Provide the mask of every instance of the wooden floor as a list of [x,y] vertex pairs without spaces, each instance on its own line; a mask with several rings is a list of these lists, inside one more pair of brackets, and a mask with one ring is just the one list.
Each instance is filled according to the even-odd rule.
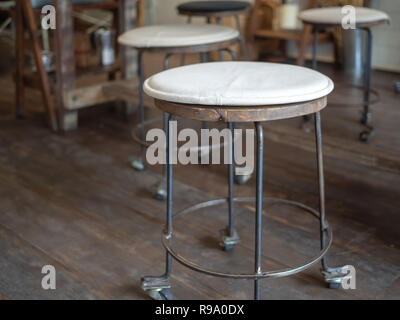
[[[166,205],[153,199],[152,192],[160,178],[161,168],[155,167],[140,173],[130,169],[128,160],[140,150],[130,137],[131,120],[126,122],[106,105],[80,113],[80,130],[64,134],[53,134],[44,126],[40,95],[27,91],[28,116],[23,120],[15,120],[13,114],[13,86],[10,74],[5,74],[0,80],[0,299],[147,299],[140,289],[140,278],[144,275],[157,275],[163,272],[164,254],[160,240]],[[357,272],[357,290],[328,290],[320,274],[320,265],[294,277],[262,281],[262,299],[400,299],[400,111],[399,96],[394,94],[392,84],[397,75],[375,71],[372,84],[381,94],[382,101],[374,107],[377,133],[367,146],[358,142],[360,109],[332,106],[323,112],[326,174],[327,212],[334,234],[334,243],[329,255],[330,265],[354,265]],[[264,195],[299,201],[317,208],[314,136],[299,129],[301,119],[265,124],[265,152]],[[252,273],[254,231],[254,203],[238,206],[238,228],[242,241],[232,253],[224,253],[218,247],[218,232],[226,223],[226,207],[218,207],[176,220],[176,248],[191,259],[210,268]],[[266,206],[264,212],[263,269],[270,270],[302,264],[318,252],[318,222],[298,211],[287,207]],[[178,210],[200,201],[227,196],[226,168],[222,166],[178,166],[175,171],[175,188],[174,209]],[[249,299],[253,293],[252,282],[218,279],[198,274],[174,263],[172,282],[175,299]],[[57,290],[49,292],[41,289],[41,267],[49,263],[57,268]],[[351,101],[347,87],[339,86],[330,101]],[[236,186],[236,195],[253,196],[255,183],[253,179],[247,186]],[[333,77],[332,67],[323,66],[325,72]],[[334,80],[339,82],[345,80],[335,72]]]

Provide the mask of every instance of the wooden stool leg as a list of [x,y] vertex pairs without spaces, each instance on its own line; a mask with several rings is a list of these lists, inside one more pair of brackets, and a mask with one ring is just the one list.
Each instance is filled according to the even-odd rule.
[[39,45],[39,38],[38,31],[34,15],[33,9],[29,1],[22,1],[22,8],[32,40],[34,54],[38,72],[40,77],[42,93],[44,100],[45,106],[47,110],[49,118],[51,128],[56,131],[58,130],[58,126],[54,102],[51,96],[50,87],[48,76],[43,64],[42,55],[42,51]]
[[15,16],[16,38],[16,54],[15,52],[16,60],[16,116],[19,118],[23,117],[24,113],[24,86],[23,79],[25,59],[24,50],[24,23],[23,19],[22,2],[17,0],[16,5]]
[[298,50],[299,50],[297,62],[298,65],[303,66],[305,65],[305,56],[307,48],[309,44],[312,32],[312,26],[307,24],[306,24],[303,29],[302,34],[300,40],[298,44]]

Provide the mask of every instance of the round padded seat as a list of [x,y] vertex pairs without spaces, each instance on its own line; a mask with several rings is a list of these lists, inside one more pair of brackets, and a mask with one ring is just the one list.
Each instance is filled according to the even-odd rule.
[[215,62],[209,63],[192,65],[176,68],[156,74],[147,80],[144,85],[144,91],[150,96],[159,100],[182,104],[194,104],[210,106],[255,106],[278,105],[297,103],[319,99],[327,96],[334,88],[333,82],[329,78],[318,72],[304,67],[282,64],[255,62]]
[[222,42],[239,38],[239,33],[237,30],[227,27],[215,25],[196,25],[164,25],[148,26],[134,29],[127,32],[120,36],[118,40],[120,44],[137,48],[146,48],[159,47],[159,48],[192,46],[203,45]]
[[[331,25],[341,25],[344,15],[342,12],[342,7],[329,7],[325,8],[316,8],[303,11],[299,14],[299,19],[306,23],[312,24]],[[370,24],[378,22],[385,22],[390,21],[389,16],[384,12],[377,10],[368,8],[360,7],[355,7],[356,24]]]
[[191,2],[183,3],[177,7],[179,12],[188,12],[200,14],[203,13],[221,12],[228,11],[239,11],[244,10],[250,7],[252,5],[248,2],[244,1],[193,1]]

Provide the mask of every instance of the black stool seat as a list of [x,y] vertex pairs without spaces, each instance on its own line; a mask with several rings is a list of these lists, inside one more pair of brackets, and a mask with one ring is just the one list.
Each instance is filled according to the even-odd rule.
[[178,6],[178,11],[181,12],[204,13],[220,12],[231,11],[240,11],[246,9],[252,5],[246,1],[193,1],[191,2],[184,3]]

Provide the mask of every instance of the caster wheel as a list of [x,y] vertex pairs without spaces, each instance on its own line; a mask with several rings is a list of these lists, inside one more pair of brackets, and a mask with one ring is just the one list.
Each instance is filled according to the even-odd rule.
[[226,229],[224,229],[220,230],[220,246],[224,252],[229,252],[233,251],[235,247],[240,241],[239,235],[238,234],[236,230],[234,230],[232,235],[229,234],[229,231],[227,227]]
[[155,195],[155,199],[157,199],[159,201],[165,201],[167,197],[167,192],[165,188],[163,187],[159,187],[156,192]]
[[339,289],[341,287],[341,283],[329,283],[328,285],[329,289]]
[[223,251],[228,252],[234,251],[233,250],[235,247],[235,245],[226,245],[223,247]]
[[145,170],[145,165],[143,161],[141,160],[133,160],[131,163],[131,165],[135,170],[140,172]]
[[159,301],[172,300],[173,298],[173,296],[170,290],[168,289],[163,289],[161,290],[151,290],[147,291],[148,295],[154,300]]
[[244,185],[250,180],[252,176],[250,175],[237,175],[235,178],[235,182],[239,185]]
[[396,82],[395,83],[394,85],[395,91],[398,95],[400,92],[400,81]]
[[365,132],[360,133],[359,139],[360,141],[365,143],[368,142],[371,135],[371,133],[367,131],[363,131]]

